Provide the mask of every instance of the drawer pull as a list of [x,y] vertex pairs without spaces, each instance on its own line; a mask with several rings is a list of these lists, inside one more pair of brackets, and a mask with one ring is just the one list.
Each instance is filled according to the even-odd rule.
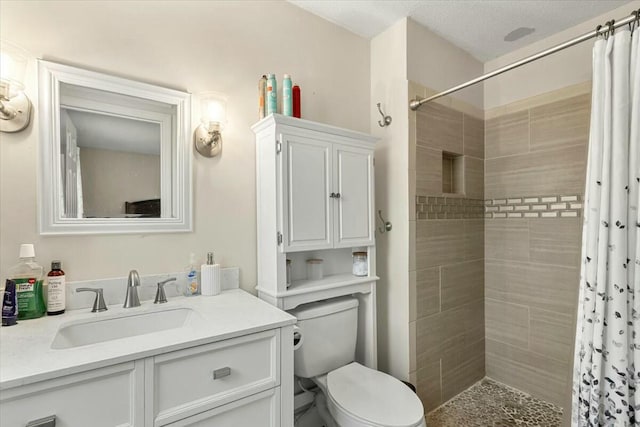
[[31,421],[28,422],[25,427],[55,427],[56,423],[56,417],[55,415],[51,415],[43,418]]
[[213,371],[213,379],[215,380],[223,378],[230,375],[231,371],[230,367],[225,367]]

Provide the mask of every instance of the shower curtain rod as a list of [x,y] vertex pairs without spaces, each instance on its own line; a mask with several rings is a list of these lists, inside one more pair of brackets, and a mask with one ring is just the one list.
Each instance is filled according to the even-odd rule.
[[640,10],[633,11],[631,15],[619,21],[609,21],[603,26],[599,26],[594,30],[585,34],[548,49],[515,62],[495,70],[476,78],[426,98],[411,100],[409,104],[410,109],[415,111],[424,104],[455,92],[506,72],[570,47],[613,30],[617,28],[631,23],[639,18]]

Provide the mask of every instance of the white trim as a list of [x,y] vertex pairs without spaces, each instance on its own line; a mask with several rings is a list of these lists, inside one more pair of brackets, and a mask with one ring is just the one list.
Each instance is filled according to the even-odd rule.
[[[188,93],[41,60],[38,60],[39,88],[40,140],[38,203],[38,219],[40,235],[81,234],[165,233],[170,232],[189,232],[193,230],[192,173],[191,139],[190,130],[191,95]],[[171,207],[162,202],[162,215],[172,215],[172,217],[146,218],[63,218],[56,202],[60,196],[60,188],[56,185],[60,159],[56,154],[60,145],[59,129],[60,83],[64,83],[87,87],[165,103],[176,108],[176,114],[170,126],[175,129],[175,144],[162,148],[162,157],[171,152],[171,162],[163,162],[162,178],[162,201],[170,195]],[[165,177],[167,171],[170,171],[171,179]],[[163,126],[168,122],[163,121]]]

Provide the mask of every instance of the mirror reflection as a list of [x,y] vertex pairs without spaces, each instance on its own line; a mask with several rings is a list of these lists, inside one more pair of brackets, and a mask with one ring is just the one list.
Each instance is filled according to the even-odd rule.
[[[170,210],[163,215],[162,203],[163,137],[165,145],[170,151],[172,117],[175,107],[164,103],[63,83],[60,87],[60,196],[60,210],[64,218],[158,218],[171,215]],[[165,157],[166,171],[171,172],[170,152]]]

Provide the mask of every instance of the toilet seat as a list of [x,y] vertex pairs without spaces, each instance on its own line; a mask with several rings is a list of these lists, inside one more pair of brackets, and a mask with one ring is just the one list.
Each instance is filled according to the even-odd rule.
[[326,379],[326,393],[328,397],[329,410],[338,424],[343,427],[415,427],[424,425],[424,413],[422,404],[418,397],[404,384],[390,375],[371,369],[355,362],[330,372]]

